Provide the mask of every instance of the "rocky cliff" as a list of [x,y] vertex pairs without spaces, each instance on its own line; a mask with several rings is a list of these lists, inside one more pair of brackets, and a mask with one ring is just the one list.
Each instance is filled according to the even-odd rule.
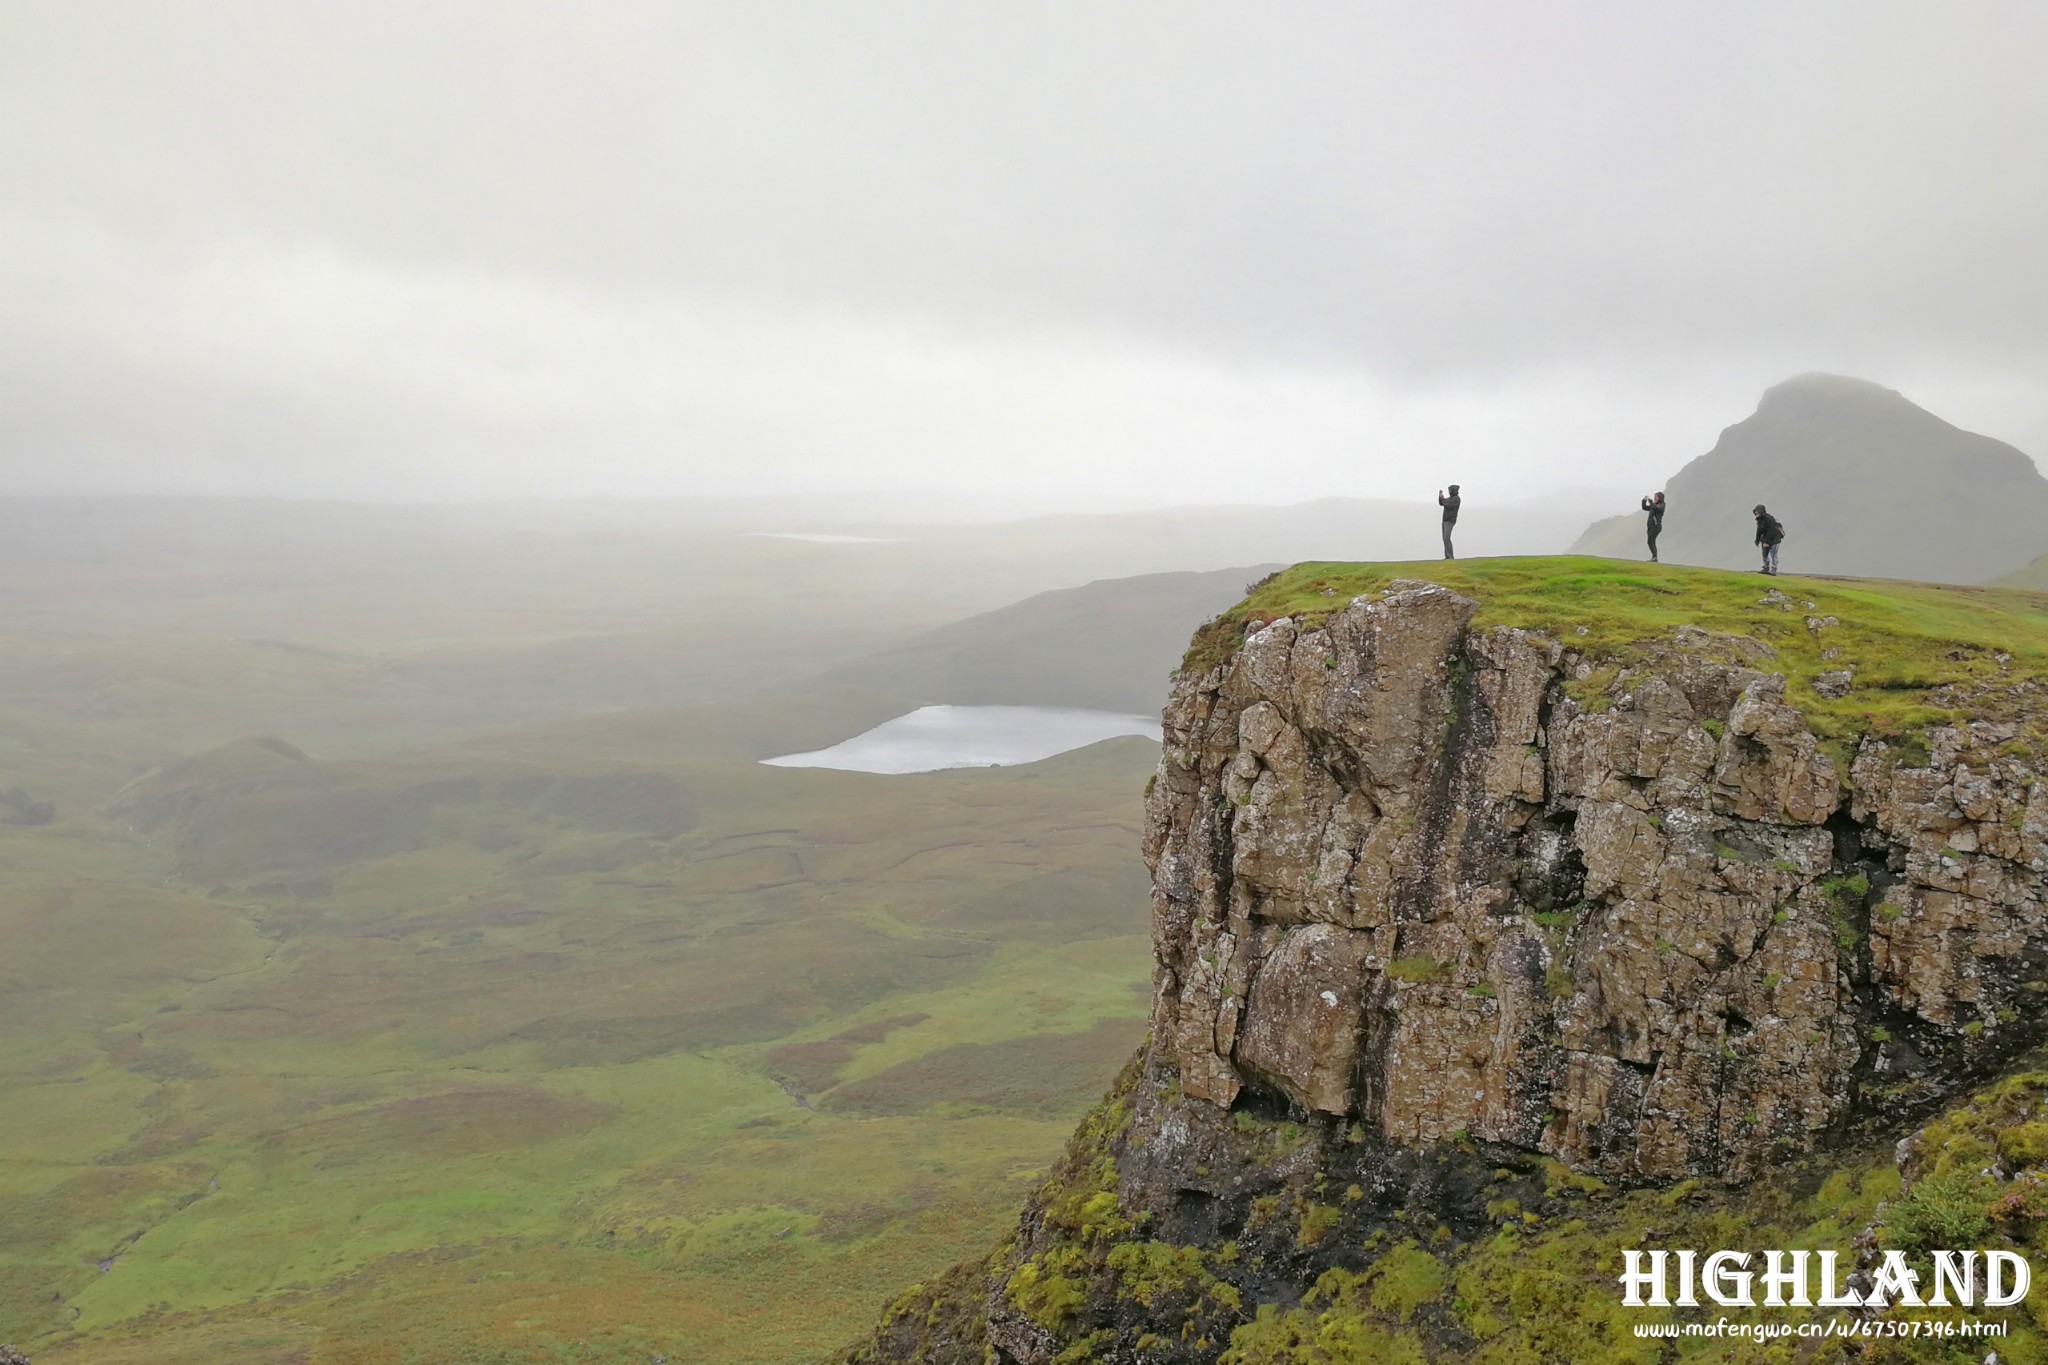
[[[1592,1264],[1646,1235],[1620,1227],[1647,1198],[1669,1223],[1676,1189],[1688,1209],[1799,1236],[1800,1207],[1864,1152],[1992,1077],[2042,1038],[2048,973],[2048,790],[2040,758],[2048,632],[2039,598],[1550,561],[1461,564],[1416,580],[1370,569],[1306,566],[1270,581],[1199,637],[1165,707],[1166,745],[1146,802],[1157,964],[1151,1040],[1003,1249],[900,1302],[855,1360],[1275,1360],[1573,1358],[1531,1343],[1544,1315],[1497,1304],[1503,1240],[1576,1236],[1562,1281],[1611,1300]],[[1822,1221],[1864,1200],[1866,1250],[1901,1194],[1887,1158],[1809,1211]],[[2017,1179],[2025,1159],[1983,1177]],[[1615,1220],[1611,1243],[1585,1231]]]

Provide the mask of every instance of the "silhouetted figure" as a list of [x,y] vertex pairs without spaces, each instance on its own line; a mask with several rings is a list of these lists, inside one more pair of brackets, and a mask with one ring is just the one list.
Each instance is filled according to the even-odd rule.
[[1451,484],[1447,496],[1441,489],[1436,498],[1442,510],[1442,535],[1445,560],[1455,559],[1452,541],[1453,531],[1458,517],[1461,501],[1459,484]]
[[1646,528],[1649,553],[1651,562],[1658,562],[1657,542],[1662,528],[1665,506],[1665,494],[1661,491],[1641,500],[1641,509],[1648,514]]
[[1778,572],[1779,548],[1786,534],[1781,523],[1767,511],[1764,505],[1758,503],[1753,510],[1756,521],[1755,544],[1762,548],[1762,573],[1775,576]]

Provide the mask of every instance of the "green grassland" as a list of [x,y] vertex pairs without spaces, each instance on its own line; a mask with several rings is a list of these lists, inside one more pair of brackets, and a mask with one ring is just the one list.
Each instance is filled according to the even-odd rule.
[[[902,708],[847,692],[674,711],[617,712],[378,756],[326,760],[287,743],[240,741],[188,757],[47,824],[0,828],[0,1335],[50,1362],[786,1361],[811,1358],[856,1333],[877,1300],[989,1241],[1140,1034],[1149,960],[1136,805],[1157,746],[1121,739],[1028,767],[895,777],[758,766],[757,756],[829,742]],[[50,773],[64,766],[44,731],[23,757]]]
[[[0,791],[21,788],[32,804],[0,812],[0,1334],[46,1365],[383,1365],[810,1360],[859,1333],[887,1295],[993,1243],[1139,1034],[1149,961],[1137,798],[1157,748],[1122,739],[1021,768],[890,777],[759,766],[761,756],[824,746],[907,708],[904,701],[848,687],[788,696],[790,673],[893,643],[955,610],[934,593],[859,614],[803,549],[770,544],[691,584],[687,612],[648,589],[607,615],[587,587],[516,601],[475,576],[444,584],[406,623],[375,614],[362,581],[301,620],[291,584],[255,598],[122,578],[131,608],[83,569],[42,606],[18,593],[0,654]],[[1211,660],[1258,620],[1323,613],[1403,575],[1479,594],[1483,621],[1542,626],[1607,663],[1685,624],[1761,639],[1829,735],[1920,726],[1956,710],[1957,693],[2038,668],[2045,601],[2031,594],[1549,559],[1298,567],[1269,581],[1198,641],[1190,662]],[[1857,684],[1836,703],[1810,693],[1819,670],[1854,665]],[[1857,622],[1841,653],[1806,616]]]
[[[1149,961],[1137,799],[1157,749],[1124,740],[1021,769],[896,778],[758,767],[759,757],[826,746],[905,710],[929,689],[929,665],[897,666],[901,695],[806,681],[951,622],[983,650],[1007,639],[962,618],[1103,573],[1175,566],[1188,536],[1177,522],[1132,556],[1121,528],[873,528],[889,542],[822,546],[739,533],[805,529],[795,511],[730,509],[392,509],[142,501],[0,506],[0,1058],[0,1334],[46,1361],[800,1360],[851,1336],[887,1292],[987,1241],[1138,1037]],[[1035,607],[1063,681],[1085,687],[1104,668]]]
[[[1225,657],[1247,631],[1283,616],[1316,623],[1361,594],[1383,590],[1398,579],[1421,579],[1468,594],[1480,602],[1474,625],[1523,627],[1548,632],[1592,660],[1619,666],[1688,627],[1753,640],[1769,651],[1758,660],[1788,678],[1787,699],[1804,711],[1823,740],[1842,741],[1865,731],[1896,735],[1967,715],[2039,713],[2038,705],[2016,703],[2004,686],[2048,674],[2048,596],[2027,590],[1794,575],[1777,576],[1568,556],[1463,560],[1438,564],[1301,564],[1275,575],[1199,633],[1182,666],[1202,669]],[[1820,673],[1853,669],[1853,685],[1839,698],[1813,690]]]

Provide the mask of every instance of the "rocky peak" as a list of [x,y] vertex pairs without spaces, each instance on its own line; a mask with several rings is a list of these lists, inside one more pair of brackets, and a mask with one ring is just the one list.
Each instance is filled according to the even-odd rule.
[[1823,372],[1810,372],[1781,381],[1765,390],[1759,404],[1759,411],[1802,405],[1836,404],[1905,410],[1931,417],[1897,391],[1868,380]]
[[[1656,485],[1669,494],[1659,549],[1664,562],[1740,567],[1754,563],[1752,506],[1764,503],[1787,527],[1786,565],[1796,571],[1974,583],[2018,568],[2042,553],[2048,506],[2048,482],[2025,454],[2006,443],[1960,429],[1897,392],[1873,382],[1831,374],[1806,374],[1777,384],[1764,393],[1755,411],[1723,429],[1711,449],[1673,469]],[[1645,559],[1644,519],[1630,502],[1588,528],[1571,549],[1576,552]]]

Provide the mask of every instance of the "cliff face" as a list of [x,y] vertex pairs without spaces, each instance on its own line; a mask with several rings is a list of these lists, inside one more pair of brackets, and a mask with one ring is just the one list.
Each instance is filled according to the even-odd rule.
[[1460,1135],[1550,1154],[1579,1170],[1630,1180],[1746,1175],[1810,1147],[1868,1093],[1937,1090],[2038,1034],[2031,990],[2048,959],[2041,875],[2048,866],[2048,795],[2028,764],[2000,753],[2013,728],[1986,723],[1936,730],[1925,757],[1867,739],[1845,771],[1821,745],[1756,646],[1684,632],[1577,696],[1596,668],[1561,641],[1521,629],[1471,629],[1475,600],[1419,582],[1356,601],[1311,630],[1283,618],[1250,635],[1235,659],[1178,685],[1166,712],[1166,751],[1147,808],[1159,966],[1153,1049],[1190,1098],[1228,1106],[1249,1086],[1311,1112],[1350,1117],[1397,1143],[1432,1143]]
[[[900,1314],[855,1360],[1326,1360],[1353,1356],[1246,1353],[1257,1309],[1342,1297],[1323,1277],[1340,1271],[1370,1289],[1395,1247],[1437,1289],[1498,1229],[1557,1214],[1560,1200],[1685,1179],[1732,1188],[1836,1146],[1900,1131],[2041,1039],[2048,972],[2048,792],[2034,761],[2032,662],[1980,642],[1913,637],[1946,676],[1842,620],[1853,603],[1726,575],[1694,575],[1757,624],[1746,633],[1679,624],[1613,645],[1613,633],[1486,621],[1478,592],[1399,578],[1310,612],[1239,612],[1240,643],[1176,679],[1146,816],[1157,960],[1151,1043],[1006,1247],[928,1303],[925,1331],[905,1333]],[[1854,694],[1859,668],[1923,704],[1924,727],[1879,734]],[[1447,1313],[1427,1335],[1431,1355],[1477,1350],[1485,1329]]]

